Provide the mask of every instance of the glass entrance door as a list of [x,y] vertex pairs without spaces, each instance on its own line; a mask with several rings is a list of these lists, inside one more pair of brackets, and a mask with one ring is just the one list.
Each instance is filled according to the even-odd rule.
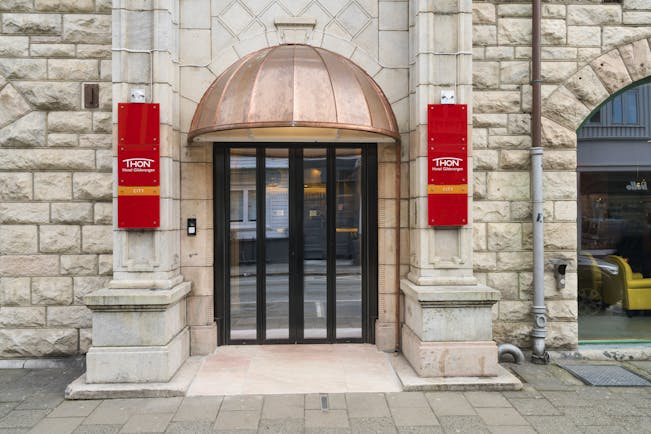
[[215,229],[215,244],[216,248],[215,281],[215,312],[222,343],[373,342],[373,322],[377,316],[376,191],[376,152],[374,146],[292,146],[259,145],[247,146],[215,147]]

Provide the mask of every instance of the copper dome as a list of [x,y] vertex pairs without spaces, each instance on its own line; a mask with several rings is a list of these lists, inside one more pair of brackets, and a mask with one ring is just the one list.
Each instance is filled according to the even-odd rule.
[[335,53],[321,48],[304,45],[286,44],[263,49],[245,57],[233,64],[216,79],[205,93],[196,109],[189,132],[188,142],[197,141],[322,141],[393,142],[399,139],[397,124],[390,105],[379,86],[366,72],[349,60]]

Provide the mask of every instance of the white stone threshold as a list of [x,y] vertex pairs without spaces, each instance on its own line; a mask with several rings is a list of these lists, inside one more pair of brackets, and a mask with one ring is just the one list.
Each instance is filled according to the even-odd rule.
[[499,365],[498,366],[499,375],[495,377],[428,377],[430,378],[419,377],[402,354],[396,354],[390,358],[393,367],[402,385],[404,391],[507,391],[522,390],[522,384],[520,380],[506,369]]
[[161,383],[100,383],[90,384],[86,383],[86,374],[84,374],[68,385],[65,391],[65,398],[72,400],[101,399],[128,398],[143,398],[172,397],[185,396],[190,385],[194,379],[204,357],[200,356],[194,356],[187,359],[169,382]]

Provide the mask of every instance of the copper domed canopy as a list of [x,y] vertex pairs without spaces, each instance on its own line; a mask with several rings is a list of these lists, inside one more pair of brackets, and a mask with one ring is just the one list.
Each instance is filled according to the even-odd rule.
[[342,56],[321,48],[304,45],[292,45],[286,44],[263,49],[247,56],[232,65],[216,79],[204,94],[194,114],[187,142],[200,141],[290,141],[393,142],[399,139],[398,127],[390,105],[377,83],[357,65]]

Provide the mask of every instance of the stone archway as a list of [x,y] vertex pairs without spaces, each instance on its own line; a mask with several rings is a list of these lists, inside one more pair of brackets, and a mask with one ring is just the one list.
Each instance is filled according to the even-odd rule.
[[39,111],[33,111],[33,107],[20,91],[2,76],[0,76],[0,107],[2,107],[2,111],[0,111],[0,143],[4,147],[34,147],[45,146],[46,138],[45,133],[46,113]]

